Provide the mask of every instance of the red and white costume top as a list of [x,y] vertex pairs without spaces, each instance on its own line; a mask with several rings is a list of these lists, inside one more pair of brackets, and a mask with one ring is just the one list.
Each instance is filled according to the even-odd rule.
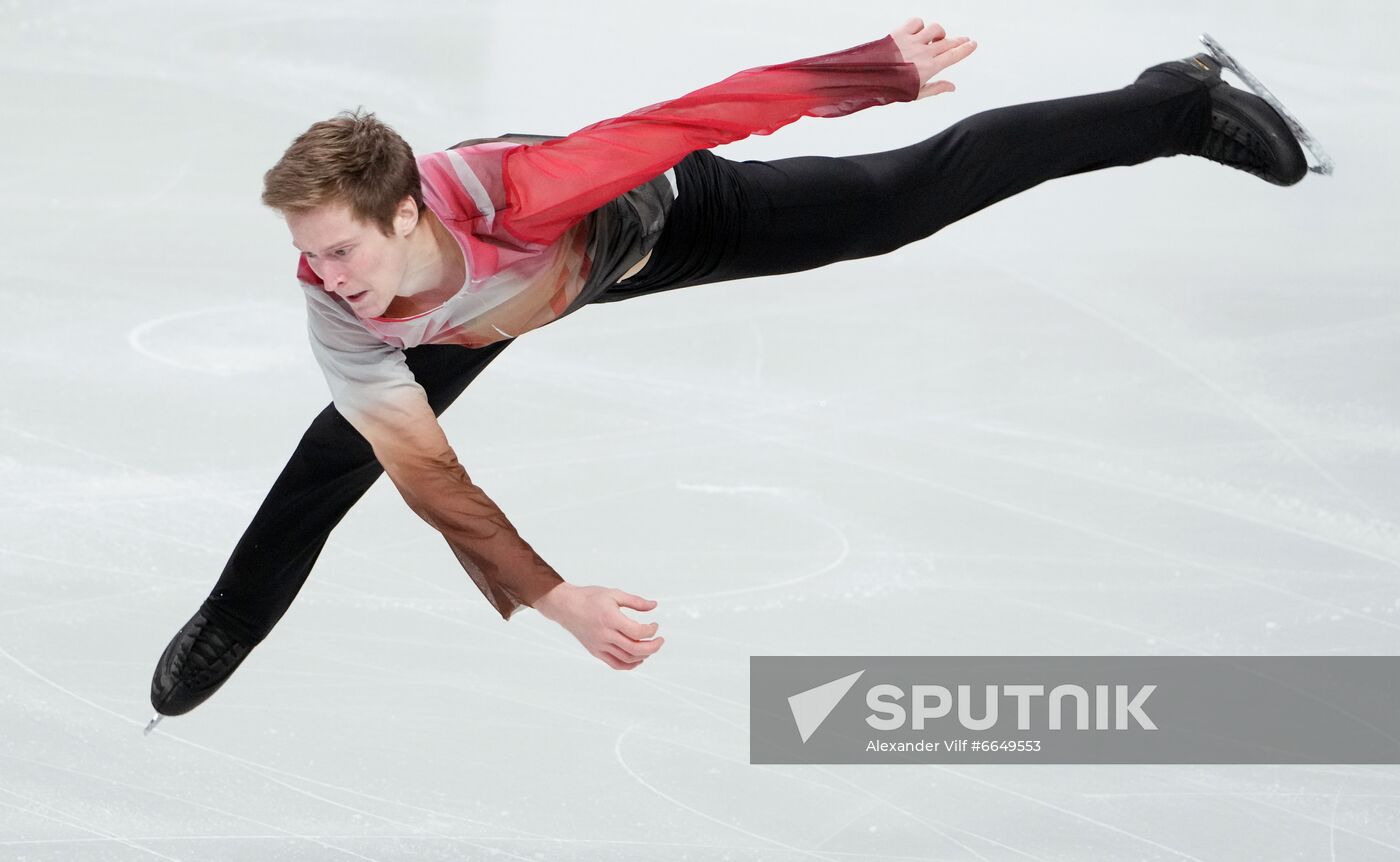
[[745,71],[689,94],[586,127],[570,135],[533,144],[488,141],[418,156],[424,202],[460,243],[469,275],[460,291],[434,310],[405,319],[358,317],[344,300],[326,291],[303,256],[297,274],[307,299],[309,339],[339,412],[370,442],[379,460],[411,508],[442,533],[465,569],[504,619],[521,605],[530,605],[562,579],[529,547],[494,503],[466,476],[405,360],[402,350],[429,343],[478,347],[537,328],[564,315],[594,276],[616,279],[646,252],[638,246],[623,254],[608,248],[607,273],[593,271],[605,255],[596,222],[608,213],[607,204],[628,195],[652,242],[660,230],[671,190],[661,175],[691,152],[774,131],[804,116],[833,117],[916,97],[921,83],[913,65],[905,62],[891,36],[844,51]]

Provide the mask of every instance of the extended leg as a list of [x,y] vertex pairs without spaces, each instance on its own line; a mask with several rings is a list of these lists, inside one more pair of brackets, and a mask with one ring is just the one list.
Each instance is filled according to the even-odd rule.
[[[152,687],[152,701],[158,712],[174,715],[189,711],[210,696],[255,645],[268,635],[300,590],[333,529],[383,472],[369,445],[331,405],[315,418],[235,548],[208,600],[172,641],[159,662]],[[429,345],[405,350],[406,361],[426,393],[434,413],[440,415],[511,341],[504,341],[478,349],[447,345]]]
[[648,266],[639,275],[610,289],[598,301],[611,301],[683,286],[805,270],[839,261],[882,254],[922,238],[985,207],[1051,179],[1195,150],[1210,129],[1211,107],[1207,85],[1184,77],[1152,74],[1125,88],[1104,93],[1011,106],[978,113],[921,142],[891,151],[847,157],[799,157],[766,162],[734,162],[697,152],[679,166],[680,194]]

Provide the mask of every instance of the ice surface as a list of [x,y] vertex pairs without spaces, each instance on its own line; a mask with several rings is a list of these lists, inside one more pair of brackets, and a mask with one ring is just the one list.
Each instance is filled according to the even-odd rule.
[[[1385,4],[948,2],[925,10],[891,2],[535,3],[10,3],[0,8],[5,159],[0,160],[0,294],[7,312],[0,409],[0,859],[51,860],[1081,860],[1396,859],[1400,769],[1385,767],[766,767],[747,764],[747,660],[757,654],[1394,654],[1400,638],[1400,307],[1397,303],[1397,13]],[[258,203],[261,173],[309,122],[363,103],[424,149],[506,131],[562,133],[751,67],[865,42],[918,13],[979,39],[979,52],[951,74],[957,94],[798,126],[726,149],[732,159],[875,151],[915,141],[986,107],[1121,87],[1149,64],[1194,53],[1201,30],[1217,35],[1328,144],[1339,171],[1283,190],[1203,160],[1177,158],[1050,183],[890,256],[779,279],[713,286],[587,309],[514,345],[444,418],[461,460],[570,581],[616,585],[655,599],[666,647],[635,673],[612,672],[533,612],[501,623],[440,541],[382,482],[341,526],[289,616],[210,703],[143,738],[150,671],[168,639],[198,605],[307,422],[328,399],[306,344],[289,236]]]

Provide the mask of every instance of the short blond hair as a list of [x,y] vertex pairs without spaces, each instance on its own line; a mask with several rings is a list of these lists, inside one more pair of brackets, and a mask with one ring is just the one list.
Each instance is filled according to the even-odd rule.
[[275,165],[265,173],[262,203],[282,213],[302,212],[330,203],[344,203],[359,220],[375,223],[386,236],[392,234],[394,214],[403,198],[411,196],[421,213],[423,206],[420,174],[411,148],[394,130],[363,109],[345,111],[328,120],[315,123],[293,141]]

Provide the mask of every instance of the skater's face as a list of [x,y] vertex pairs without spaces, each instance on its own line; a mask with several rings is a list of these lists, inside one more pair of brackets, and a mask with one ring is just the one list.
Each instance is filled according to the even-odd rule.
[[345,299],[360,318],[382,316],[397,294],[407,270],[410,247],[409,237],[417,223],[417,209],[411,198],[406,198],[395,216],[393,234],[386,236],[376,223],[359,220],[344,203],[330,203],[305,212],[286,214],[285,219],[291,232],[294,246],[300,250],[311,268],[323,282],[324,289]]

